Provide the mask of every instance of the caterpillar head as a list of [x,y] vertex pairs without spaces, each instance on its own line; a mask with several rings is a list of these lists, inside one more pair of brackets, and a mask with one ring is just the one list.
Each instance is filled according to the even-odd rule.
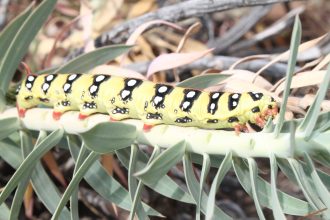
[[16,91],[16,95],[17,105],[18,109],[28,109],[33,107],[37,105],[38,103],[38,101],[34,95],[33,90],[32,92],[33,85],[37,77],[37,76],[32,75],[28,75],[26,79],[22,80],[24,81],[19,86]]
[[273,97],[267,95],[263,95],[261,99],[255,102],[254,103],[253,107],[251,109],[246,115],[249,119],[249,121],[256,124],[260,127],[264,127],[266,121],[270,118],[274,118],[278,113],[278,107],[276,102]]

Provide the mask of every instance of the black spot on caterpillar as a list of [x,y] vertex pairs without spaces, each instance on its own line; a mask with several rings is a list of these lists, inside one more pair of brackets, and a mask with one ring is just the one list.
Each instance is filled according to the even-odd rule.
[[181,126],[192,126],[209,129],[234,128],[243,128],[249,121],[255,123],[261,119],[264,120],[277,114],[277,106],[275,100],[266,94],[252,92],[244,93],[209,92],[192,89],[176,87],[164,84],[156,84],[151,82],[133,78],[124,78],[116,76],[85,74],[45,74],[43,75],[29,75],[23,82],[17,92],[17,105],[22,117],[26,109],[32,108],[40,104],[45,104],[53,107],[55,118],[58,119],[61,114],[67,111],[73,110],[78,111],[85,117],[95,113],[102,113],[109,114],[112,119],[119,120],[130,118],[134,118],[142,120],[146,125],[167,124],[171,124]]

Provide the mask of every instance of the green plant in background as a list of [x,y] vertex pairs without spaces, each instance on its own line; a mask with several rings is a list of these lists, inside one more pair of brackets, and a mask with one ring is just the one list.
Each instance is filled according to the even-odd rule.
[[[56,125],[46,117],[51,114],[49,109],[39,109],[31,110],[41,114],[29,114],[23,119],[18,119],[14,109],[6,104],[5,96],[14,73],[34,37],[52,10],[56,1],[45,0],[36,9],[28,8],[2,31],[0,38],[0,47],[3,51],[0,55],[0,105],[2,112],[0,116],[0,157],[17,170],[0,194],[0,219],[17,219],[27,184],[31,181],[37,196],[53,215],[52,219],[79,219],[78,208],[78,183],[84,178],[93,189],[106,199],[120,207],[130,211],[130,219],[137,215],[139,219],[148,219],[148,216],[162,216],[161,214],[141,201],[141,190],[145,185],[165,196],[179,201],[196,205],[196,219],[200,219],[203,212],[206,219],[232,219],[215,204],[215,195],[223,178],[229,170],[233,169],[240,183],[248,194],[253,198],[259,218],[265,219],[261,207],[267,207],[273,210],[274,219],[285,219],[285,214],[303,216],[315,212],[324,219],[330,219],[330,176],[314,167],[314,160],[329,168],[330,113],[320,113],[320,106],[325,97],[330,79],[330,65],[315,99],[304,118],[287,121],[283,120],[301,36],[301,28],[299,18],[295,22],[292,37],[286,82],[279,119],[275,125],[270,121],[260,133],[243,133],[238,136],[232,131],[205,130],[193,128],[179,128],[174,126],[160,125],[147,134],[142,131],[140,122],[130,120],[123,122],[103,122],[108,120],[106,116],[96,115],[86,124],[78,121],[75,113],[67,113],[67,122]],[[76,163],[72,180],[62,196],[40,163],[40,158],[56,145],[69,151]],[[95,66],[106,62],[128,51],[130,47],[121,44],[102,48],[83,55],[56,69],[55,72],[86,72]],[[99,154],[110,153],[116,154],[119,160],[128,170],[128,191],[111,176],[107,174],[98,160]],[[278,167],[291,180],[301,188],[307,201],[295,198],[277,189],[276,182]],[[182,160],[188,191],[183,189],[165,173]],[[225,77],[210,75],[190,79],[180,84],[189,87],[204,88]],[[269,183],[258,176],[258,169],[254,157],[268,157],[270,162],[271,181]],[[209,192],[204,191],[204,182],[211,167],[218,169]],[[150,157],[138,148],[138,144],[149,144],[155,147]],[[201,181],[197,180],[193,172],[192,163],[202,164]],[[10,209],[4,202],[16,188],[15,195]],[[33,146],[34,133],[30,130],[40,130],[36,142]],[[188,133],[182,140],[177,133]],[[70,209],[64,207],[70,199]]]

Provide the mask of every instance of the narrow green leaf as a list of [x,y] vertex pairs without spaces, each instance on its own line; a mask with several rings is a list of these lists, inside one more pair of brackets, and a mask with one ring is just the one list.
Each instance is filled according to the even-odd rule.
[[[71,219],[74,220],[78,220],[79,218],[78,199],[78,195],[79,183],[73,191],[70,200],[70,211]],[[77,171],[80,167],[90,152],[85,146],[86,145],[82,144],[76,163],[73,174],[75,175]]]
[[170,169],[180,161],[181,161],[186,149],[186,142],[184,141],[180,141],[180,142],[173,146],[167,149],[162,153],[155,158],[149,165],[140,171],[135,174],[137,177],[143,181],[143,183],[152,185],[159,181],[159,179],[165,175]]
[[94,162],[98,159],[99,156],[100,155],[95,152],[91,152],[83,163],[79,168],[73,177],[67,188],[64,193],[59,203],[58,204],[56,209],[51,219],[54,220],[58,219],[60,213],[65,206],[73,192],[76,187],[78,187],[78,185],[81,180],[85,174]]
[[0,140],[9,136],[10,134],[19,129],[19,122],[17,118],[7,118],[5,119],[1,119],[0,122],[1,126],[0,127]]
[[275,137],[279,137],[278,136],[281,131],[283,125],[285,112],[286,112],[286,107],[290,90],[291,83],[293,74],[295,70],[296,59],[297,57],[298,49],[301,39],[301,23],[298,16],[296,16],[296,17],[292,33],[291,41],[290,46],[290,54],[288,62],[288,66],[286,75],[285,88],[283,94],[282,102],[280,108],[279,118],[275,127],[274,132]]
[[[31,180],[34,191],[37,194],[38,198],[45,206],[50,213],[54,213],[56,209],[57,205],[60,201],[61,197],[58,189],[45,170],[41,163],[42,162],[37,162],[37,163],[31,177]],[[62,220],[66,220],[70,219],[70,215],[69,210],[65,207],[62,211],[60,216],[59,219]]]
[[258,174],[258,170],[257,165],[254,159],[252,158],[247,158],[249,166],[250,177],[252,193],[253,198],[258,215],[259,219],[264,220],[265,220],[265,217],[263,213],[262,208],[260,204],[257,192],[258,192],[256,181],[258,177],[257,174]]
[[[306,215],[315,210],[306,202],[291,196],[279,190],[277,192],[280,201],[281,201],[284,213],[292,215],[302,216]],[[234,169],[237,177],[242,186],[247,193],[253,197],[251,184],[250,180],[249,169],[245,162],[240,158],[235,157],[233,162]],[[270,184],[258,176],[256,182],[256,186],[258,189],[257,194],[261,205],[270,208],[272,207],[271,199],[271,188]]]
[[[18,219],[23,200],[26,189],[30,181],[30,179],[33,169],[29,170],[28,170],[26,174],[22,177],[20,182],[15,192],[14,198],[12,204],[10,212],[10,216],[9,219],[12,220]],[[24,159],[32,150],[33,148],[32,140],[30,136],[25,132],[20,130],[21,142],[22,155]]]
[[140,197],[141,191],[143,187],[142,181],[137,181],[135,177],[133,176],[136,171],[136,167],[137,157],[138,146],[134,144],[132,144],[131,149],[131,156],[129,165],[128,174],[129,191],[131,196],[132,202],[132,207],[130,211],[129,220],[133,220],[135,216],[135,212],[136,212],[139,219],[149,219],[142,206]]
[[307,169],[304,169],[307,174],[312,180],[313,182],[317,193],[327,208],[328,209],[324,211],[324,217],[328,219],[330,218],[330,194],[326,187],[323,183],[319,176],[317,171],[312,161],[312,160],[306,152],[304,155],[304,157],[307,163]]
[[[199,192],[199,184],[194,174],[192,165],[192,161],[190,156],[187,152],[183,160],[184,170],[187,186],[191,194],[195,201],[195,204],[197,204]],[[222,220],[233,219],[216,206],[214,210],[214,218],[212,219],[220,219]],[[208,207],[206,206],[207,202],[207,198],[208,198],[205,192],[203,192],[202,195],[201,208],[201,210],[205,215]]]
[[0,74],[1,78],[0,85],[0,89],[4,94],[8,89],[8,87],[17,67],[26,53],[31,42],[34,38],[40,29],[42,25],[46,20],[48,16],[52,11],[57,1],[51,0],[43,0],[38,6],[25,20],[17,32],[17,33],[11,42],[9,47],[4,56],[2,61],[0,65]]
[[106,122],[97,125],[88,131],[80,134],[83,140],[86,145],[86,147],[93,151],[100,153],[108,153],[113,152],[116,150],[130,146],[135,140],[137,135],[136,127],[132,125],[125,124],[118,122]]
[[[38,197],[48,210],[52,213],[54,212],[57,205],[60,200],[60,195],[55,185],[50,178],[39,161],[37,163],[31,177],[32,187],[33,185],[34,190]],[[16,169],[21,165],[22,161],[21,153],[19,148],[15,146],[15,143],[8,139],[4,139],[0,144],[0,156],[8,163],[14,168]],[[66,207],[61,214],[60,219],[67,220],[70,216],[69,212]],[[4,219],[9,219],[9,213],[7,218]],[[38,141],[39,142],[42,140],[39,138]],[[39,137],[43,135],[43,131],[42,133]],[[1,217],[1,211],[0,214]]]
[[6,204],[1,204],[0,207],[0,219],[2,220],[9,219],[10,211]]
[[[156,184],[145,184],[149,187],[160,194],[172,199],[183,202],[188,203],[194,203],[193,199],[190,196],[187,192],[186,192],[175,182],[167,175],[163,176],[163,178],[162,176]],[[129,149],[125,148],[117,151],[116,152],[118,158],[125,167],[128,168],[130,153]],[[148,161],[147,157],[143,152],[139,151],[138,152],[138,158],[136,166],[137,166],[137,170],[140,170],[147,166]],[[154,149],[155,154],[153,154],[153,158],[156,158],[159,154],[159,148],[156,152]]]
[[[0,113],[4,111],[6,107],[6,96],[4,92],[0,90]],[[1,74],[0,76],[1,78]]]
[[314,210],[320,210],[325,208],[324,204],[322,202],[317,195],[314,189],[310,184],[308,181],[308,177],[305,175],[304,171],[299,163],[299,162],[294,159],[290,158],[287,159],[296,178],[297,182],[299,185],[305,197]]
[[0,157],[5,161],[11,166],[16,169],[22,162],[22,158],[20,154],[20,149],[15,145],[17,144],[11,141],[11,140],[6,138],[1,141],[0,142]]
[[128,50],[133,46],[127,45],[112,45],[110,46],[106,46],[95,50],[88,53],[83,54],[79,56],[67,63],[59,67],[54,73],[66,73],[70,72],[77,73],[84,73],[99,65],[103,64],[115,58],[124,53],[128,52]]
[[[316,149],[314,150],[313,148],[313,152],[310,153],[312,158],[316,161],[320,163],[326,167],[330,167],[330,157],[329,150],[325,149]],[[323,144],[327,144],[325,143],[320,143]],[[318,142],[315,143],[319,144]]]
[[177,84],[176,86],[181,87],[185,87],[197,89],[204,89],[217,84],[222,81],[230,77],[232,75],[218,74],[208,74],[204,75],[199,75],[185,80]]
[[210,158],[208,154],[204,153],[203,156],[203,162],[201,174],[200,181],[200,185],[198,198],[196,212],[196,219],[199,220],[201,219],[201,203],[203,190],[205,181],[209,172],[210,168]]
[[271,153],[270,158],[271,177],[271,195],[273,214],[274,218],[281,220],[285,220],[286,218],[281,207],[281,205],[278,197],[276,183],[278,167],[277,164],[276,159],[273,153]]
[[[316,169],[317,173],[321,180],[328,189],[330,190],[330,175],[323,171],[322,170]],[[308,169],[306,164],[300,161],[300,162],[302,165],[304,170]]]
[[[28,7],[13,20],[1,31],[0,36],[0,47],[2,52],[0,54],[0,65],[3,58],[10,45],[10,43],[15,36],[17,32],[22,25],[23,23],[31,13],[32,11],[32,7],[34,4],[35,3],[31,3]],[[3,75],[0,75],[0,80],[2,80],[1,77]]]
[[314,133],[314,128],[318,119],[321,108],[322,101],[323,101],[328,90],[329,85],[330,81],[330,65],[329,63],[326,74],[321,84],[316,97],[313,102],[304,118],[304,119],[298,128],[301,131],[305,134],[305,140],[307,141],[311,138],[313,133]]
[[64,132],[62,128],[53,132],[45,139],[39,144],[36,147],[26,158],[21,165],[16,171],[9,181],[4,189],[0,195],[0,203],[1,205],[4,201],[16,187],[19,183],[21,179],[27,172],[29,170],[33,169],[36,164],[45,153],[47,152],[59,142],[62,137]]
[[[84,177],[84,178],[91,187],[104,198],[114,203],[121,208],[127,210],[131,210],[131,201],[130,196],[126,189],[104,170],[103,166],[101,165],[99,161],[95,161],[94,163],[87,172]],[[74,140],[73,135],[69,135],[67,139],[72,157],[76,160],[78,156],[78,146],[75,139]],[[163,216],[159,213],[145,204],[144,205],[144,209],[147,211],[148,215]]]
[[215,219],[218,217],[223,218],[228,220],[229,216],[225,215],[221,210],[220,215],[215,212],[215,202],[216,194],[221,183],[224,177],[231,167],[232,159],[232,153],[228,152],[222,162],[212,183],[208,199],[207,198],[206,215],[205,219],[208,220]]

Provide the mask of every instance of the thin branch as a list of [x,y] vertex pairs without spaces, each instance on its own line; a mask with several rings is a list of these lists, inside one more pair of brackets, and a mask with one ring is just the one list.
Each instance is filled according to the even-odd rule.
[[243,41],[232,46],[229,51],[231,53],[241,50],[245,50],[244,49],[256,44],[256,43],[272,37],[276,35],[280,32],[291,26],[293,23],[295,16],[302,13],[305,9],[304,7],[300,7],[292,10],[282,18],[269,27],[263,31],[257,34],[252,38],[248,40],[244,41]]
[[221,53],[226,50],[234,43],[239,39],[248,31],[264,16],[271,10],[272,6],[273,5],[268,5],[266,6],[258,6],[253,8],[247,16],[241,18],[239,22],[221,37],[209,42],[208,44],[210,48],[216,48],[214,52],[214,53],[218,54]]
[[[230,150],[233,154],[243,158],[248,157],[268,157],[271,152],[275,154],[279,157],[292,157],[292,150],[289,143],[290,133],[282,133],[280,138],[274,139],[273,133],[258,132],[260,133],[242,133],[238,135],[233,131],[199,129],[195,127],[181,127],[170,125],[160,125],[154,126],[151,130],[147,132],[143,130],[143,122],[139,120],[130,119],[121,121],[123,123],[133,125],[137,128],[137,134],[136,143],[154,146],[159,146],[163,148],[168,148],[183,140],[186,141],[188,151],[200,154],[206,153],[211,154],[225,155]],[[71,111],[63,114],[60,120],[55,121],[52,116],[52,109],[40,108],[34,108],[27,111],[25,117],[20,119],[20,124],[23,128],[33,130],[39,130],[52,131],[60,128],[64,129],[66,133],[73,134],[78,134],[89,130],[96,125],[105,122],[109,122],[109,116],[105,114],[96,114],[91,116],[84,120],[78,120],[79,111]],[[0,114],[0,120],[9,118],[18,117],[17,108],[10,108]]]

